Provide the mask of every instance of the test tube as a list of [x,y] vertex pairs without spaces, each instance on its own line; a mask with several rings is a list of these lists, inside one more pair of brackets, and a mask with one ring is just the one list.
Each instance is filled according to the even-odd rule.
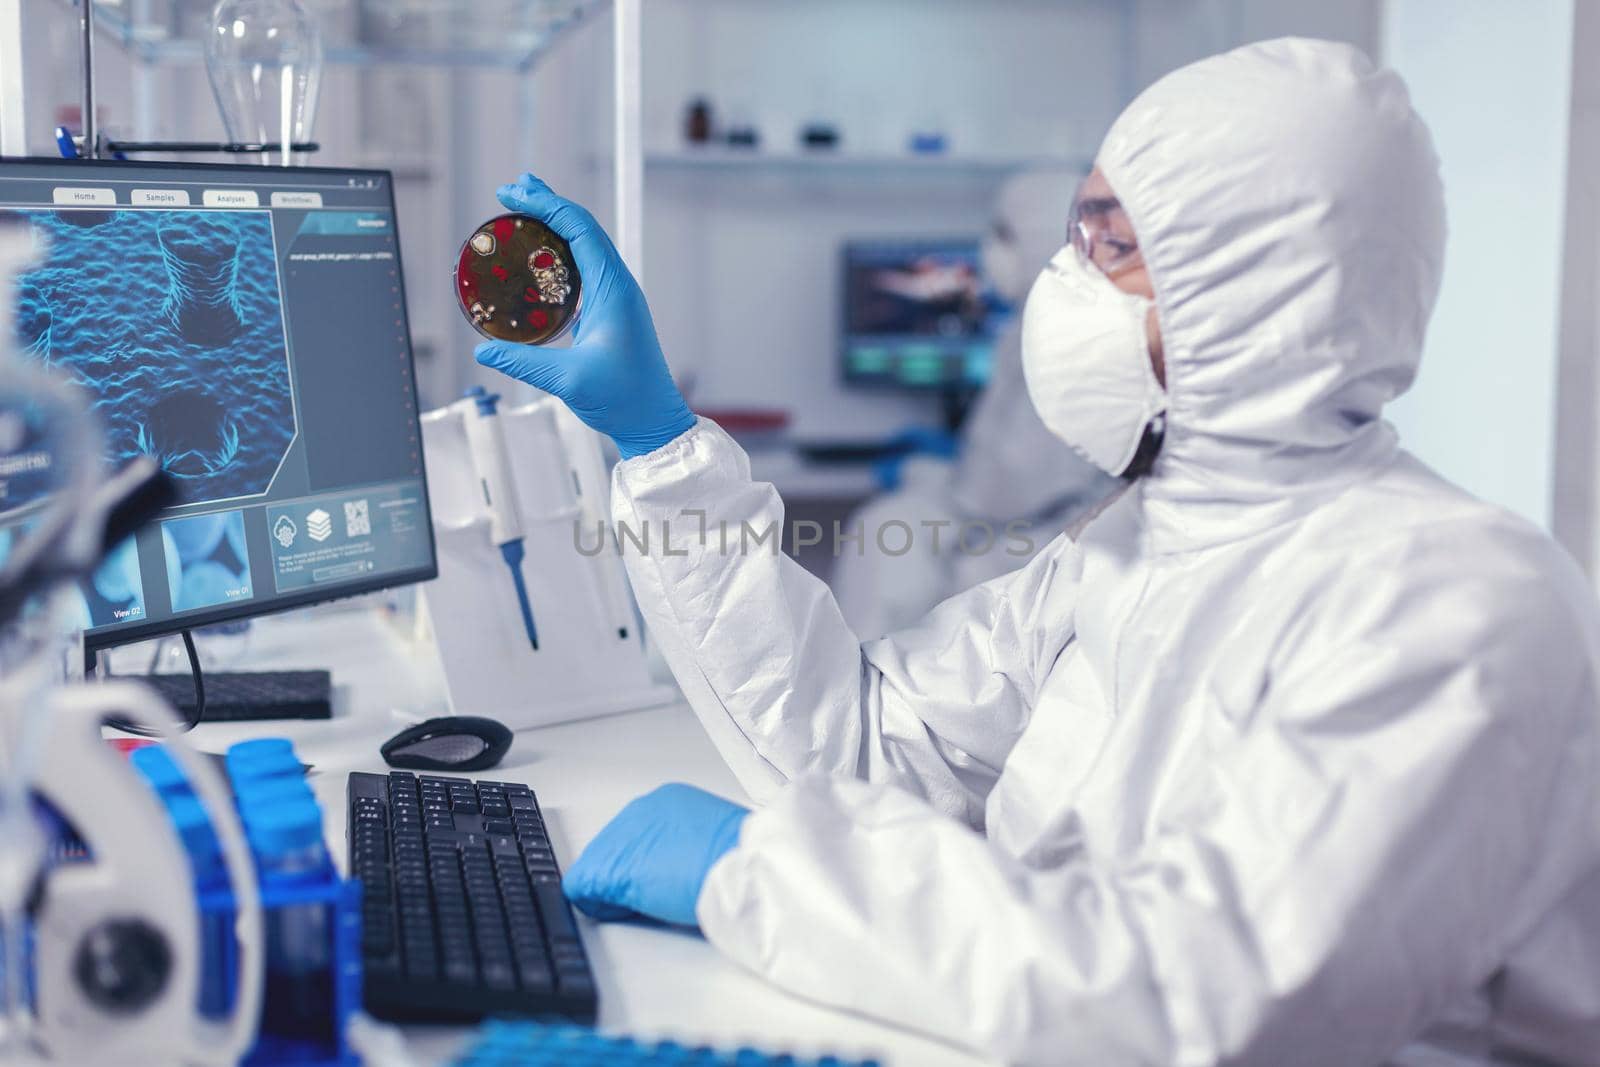
[[188,857],[199,908],[201,958],[199,978],[198,1005],[201,1014],[209,1018],[225,1018],[231,1006],[231,972],[234,949],[231,909],[219,905],[228,886],[218,840],[186,776],[164,745],[156,744],[135,749],[129,756],[130,765],[149,783],[163,803]]
[[208,1018],[225,1018],[230,1011],[232,999],[233,909],[223,906],[228,883],[219,841],[200,802],[192,794],[179,793],[166,798],[168,812],[188,855],[200,910],[201,964],[199,978],[199,1011]]
[[[266,985],[263,1006],[263,1030],[283,1037],[324,1041],[331,1040],[333,987],[331,929],[328,903],[276,905],[266,912]],[[331,862],[323,840],[320,809],[313,800],[295,796],[289,790],[261,795],[272,802],[253,805],[244,811],[245,827],[266,896],[274,886],[288,887],[331,877]]]

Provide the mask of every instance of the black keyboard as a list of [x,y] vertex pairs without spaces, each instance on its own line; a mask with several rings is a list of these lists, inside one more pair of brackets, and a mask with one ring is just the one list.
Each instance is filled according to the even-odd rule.
[[555,1016],[591,1023],[597,1014],[595,985],[534,793],[523,785],[395,771],[388,775],[352,772],[348,780],[350,874],[363,882],[364,1003],[369,1014],[394,1021],[474,1021],[490,1015]]
[[[203,677],[206,702],[203,721],[247,721],[271,719],[326,719],[331,717],[331,675],[326,669],[300,671],[230,672],[206,672]],[[189,673],[161,673],[143,677],[169,702],[187,716],[195,706],[193,678]]]

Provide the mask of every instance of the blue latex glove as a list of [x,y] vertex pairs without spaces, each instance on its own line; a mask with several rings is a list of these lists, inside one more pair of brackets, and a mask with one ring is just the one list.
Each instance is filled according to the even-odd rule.
[[705,879],[713,864],[737,843],[740,827],[749,810],[697,788],[682,784],[668,784],[630,802],[590,843],[565,875],[563,889],[575,906],[596,919],[608,920],[643,916],[682,926],[697,927],[695,908]]
[[913,426],[898,433],[887,442],[885,447],[891,454],[873,464],[874,475],[881,491],[892,491],[900,487],[903,462],[912,455],[924,454],[952,460],[959,453],[960,443],[957,437],[945,430]]
[[526,173],[515,183],[498,188],[497,197],[507,209],[538,218],[570,244],[581,280],[581,303],[572,347],[564,349],[491,340],[477,345],[476,361],[559,397],[586,425],[612,438],[624,459],[647,453],[668,443],[693,426],[696,420],[670,376],[644,295],[603,229],[586,209],[560,197],[535,176]]

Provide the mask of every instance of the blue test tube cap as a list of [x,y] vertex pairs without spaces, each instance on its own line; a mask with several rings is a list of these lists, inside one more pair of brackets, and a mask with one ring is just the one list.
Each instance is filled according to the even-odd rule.
[[253,852],[264,859],[287,856],[316,847],[324,847],[320,812],[314,802],[303,800],[288,800],[284,802],[264,806],[246,818],[246,832]]
[[280,765],[288,763],[299,764],[290,739],[279,737],[268,737],[249,740],[236,743],[227,750],[226,759],[230,767],[236,762],[241,764],[259,761]]
[[235,783],[236,804],[246,821],[255,813],[278,804],[300,802],[316,803],[314,795],[303,777],[274,776],[276,777],[243,779]]
[[156,744],[137,748],[129,754],[129,762],[158,793],[185,792],[190,789],[186,776],[164,745]]
[[292,774],[250,775],[234,782],[234,789],[237,796],[286,793],[311,796],[311,788],[304,775],[298,771]]
[[250,780],[286,776],[298,777],[304,772],[290,742],[282,738],[263,738],[235,744],[229,748],[225,758],[229,777],[237,784]]

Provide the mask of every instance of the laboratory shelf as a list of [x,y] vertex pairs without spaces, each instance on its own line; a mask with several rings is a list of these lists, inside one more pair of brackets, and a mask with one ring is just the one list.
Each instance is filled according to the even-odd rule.
[[866,153],[837,149],[779,152],[709,146],[647,152],[644,161],[647,168],[665,171],[810,174],[852,176],[921,174],[988,177],[1034,167],[1057,167],[1087,172],[1092,162],[1088,157],[1056,156],[974,155],[954,153]]
[[[596,12],[610,7],[610,0],[302,0],[323,29],[325,59],[328,63],[355,66],[392,65],[487,68],[527,71],[570,30]],[[97,31],[145,62],[177,65],[203,63],[202,33],[210,0],[198,5],[190,0],[94,0]],[[65,7],[77,8],[76,0],[56,0]]]

